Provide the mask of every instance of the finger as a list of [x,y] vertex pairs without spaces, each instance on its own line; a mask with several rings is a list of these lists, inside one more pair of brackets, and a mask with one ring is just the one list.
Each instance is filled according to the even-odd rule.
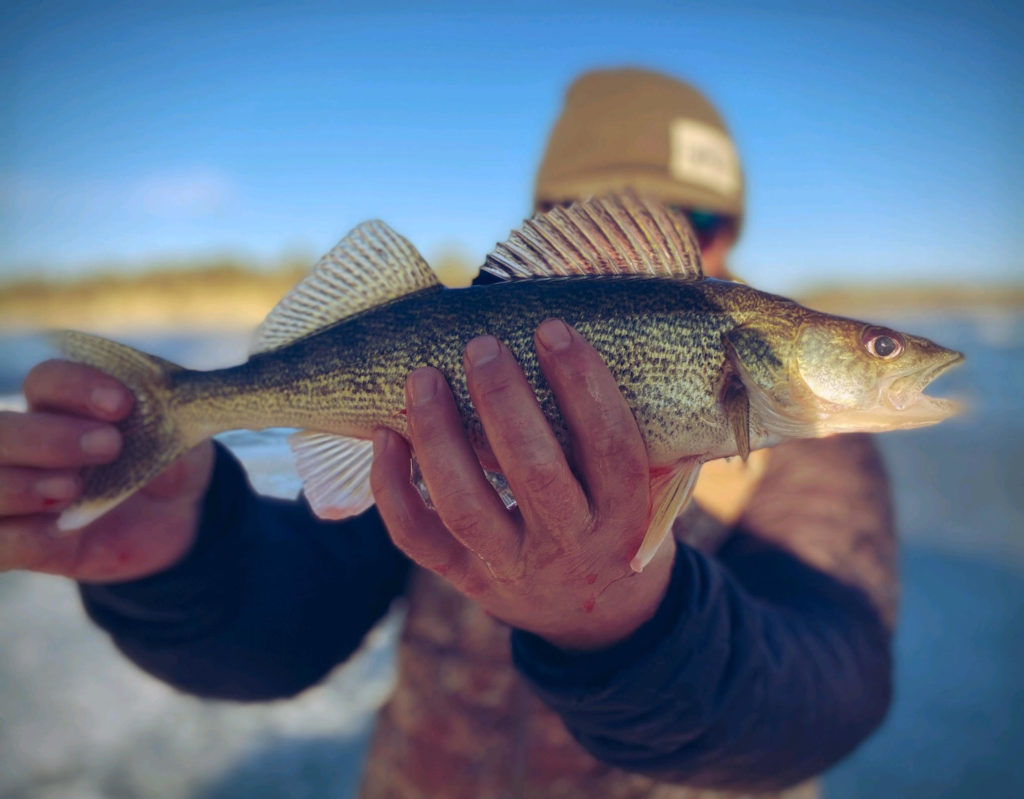
[[432,503],[445,526],[460,543],[481,558],[496,576],[514,572],[519,562],[520,534],[518,517],[510,515],[484,475],[481,466],[467,437],[452,395],[441,374],[433,368],[422,368],[413,372],[405,383],[410,440],[429,490]]
[[68,470],[44,470],[10,467],[0,467],[0,516],[8,516],[30,514],[47,511],[51,512],[64,507],[81,492],[81,480],[76,472]]
[[529,530],[542,531],[558,540],[573,540],[591,523],[587,498],[567,462],[561,448],[521,368],[507,348],[492,336],[480,336],[466,346],[465,365],[470,394],[492,449],[514,493]]
[[631,519],[645,517],[648,509],[649,469],[645,445],[635,419],[614,378],[596,350],[576,331],[561,320],[549,319],[540,325],[536,333],[537,354],[543,373],[555,396],[571,437],[575,463],[583,479],[592,503],[602,519],[620,517]]
[[125,417],[132,407],[133,399],[130,391],[112,377],[85,365],[59,360],[51,360],[39,364],[30,371],[24,382],[24,390],[29,409],[58,411],[110,421],[117,421]]
[[55,515],[36,515],[0,519],[0,572],[16,569],[24,569],[53,574],[72,574],[78,557],[78,550],[81,543],[81,535],[77,533],[67,536],[55,536]]
[[0,465],[29,466],[48,468],[67,468],[112,461],[119,453],[122,445],[121,435],[115,426],[62,415],[40,412],[30,413],[0,412]]
[[462,589],[482,590],[479,572],[480,561],[453,538],[444,527],[438,516],[427,508],[409,478],[411,453],[408,444],[395,432],[381,428],[374,434],[374,457],[371,468],[371,487],[377,508],[395,545],[416,563],[445,577]]

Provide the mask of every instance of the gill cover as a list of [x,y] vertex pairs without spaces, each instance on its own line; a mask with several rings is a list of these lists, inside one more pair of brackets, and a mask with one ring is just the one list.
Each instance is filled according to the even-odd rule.
[[858,408],[876,404],[879,397],[881,360],[873,358],[860,342],[853,324],[842,324],[837,319],[824,322],[815,321],[803,327],[797,339],[796,354],[797,370],[802,381],[818,399],[830,405],[845,408]]
[[[767,324],[745,324],[726,332],[724,339],[728,360],[746,392],[749,430],[785,437],[816,437],[813,412],[809,414],[806,392],[799,382],[791,379],[792,345],[792,326],[776,320]],[[725,409],[733,426],[737,444],[741,445],[740,432],[735,430],[737,417],[734,395],[736,388],[727,384],[724,398],[729,398],[729,406]]]

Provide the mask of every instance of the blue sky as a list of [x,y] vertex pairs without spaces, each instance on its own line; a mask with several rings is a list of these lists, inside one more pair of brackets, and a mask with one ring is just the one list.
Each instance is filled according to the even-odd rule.
[[349,3],[131,3],[6,2],[0,14],[0,276],[74,274],[103,263],[234,253],[261,263],[295,251],[317,256],[363,218],[382,217],[430,256],[452,247],[479,261],[528,212],[533,171],[567,85],[581,71],[598,66],[644,65],[690,79],[712,96],[731,126],[743,159],[748,185],[748,220],[732,265],[756,286],[785,292],[812,284],[857,281],[1024,280],[1024,154],[1024,22],[1012,3],[973,3],[847,4],[838,12],[821,3],[638,3],[429,4]]

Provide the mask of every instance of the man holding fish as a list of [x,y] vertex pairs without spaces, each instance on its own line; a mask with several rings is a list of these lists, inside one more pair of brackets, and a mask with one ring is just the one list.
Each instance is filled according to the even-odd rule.
[[[0,566],[63,574],[80,581],[87,610],[132,660],[159,678],[197,695],[259,701],[298,693],[349,656],[397,595],[410,600],[395,694],[380,716],[363,782],[364,797],[697,797],[738,790],[813,796],[808,780],[849,751],[880,722],[890,701],[890,637],[897,592],[887,484],[876,451],[865,435],[826,436],[935,423],[953,410],[920,390],[960,356],[915,336],[824,315],[721,278],[742,217],[742,176],[728,133],[714,108],[693,88],[653,72],[619,70],[586,74],[571,87],[537,178],[535,217],[492,253],[484,267],[500,281],[466,291],[442,290],[411,245],[381,223],[366,223],[347,236],[269,316],[246,365],[200,374],[89,335],[67,334],[62,344],[75,361],[41,363],[25,382],[29,413],[0,416]],[[306,501],[284,502],[255,496],[236,461],[208,437],[225,428],[283,426],[302,428],[292,439]],[[412,454],[422,481],[409,481]]]

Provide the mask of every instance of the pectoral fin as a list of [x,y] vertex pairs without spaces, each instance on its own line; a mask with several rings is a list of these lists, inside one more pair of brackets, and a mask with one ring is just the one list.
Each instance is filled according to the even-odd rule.
[[723,390],[721,401],[733,433],[739,455],[746,462],[750,453],[750,405],[747,390],[740,379],[734,378],[729,381]]
[[653,477],[651,482],[652,510],[648,528],[640,547],[630,563],[631,570],[640,573],[650,561],[665,538],[671,531],[674,521],[690,500],[702,463],[698,460],[692,459],[680,462],[676,467],[662,476]]

